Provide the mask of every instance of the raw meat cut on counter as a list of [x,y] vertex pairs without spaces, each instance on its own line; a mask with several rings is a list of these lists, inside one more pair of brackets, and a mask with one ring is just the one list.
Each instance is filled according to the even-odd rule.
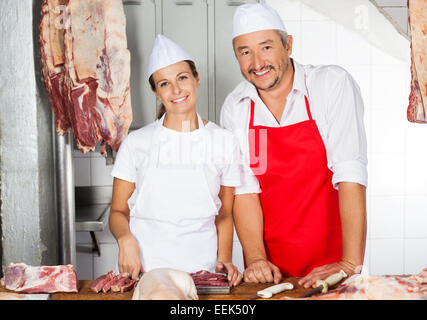
[[[358,274],[352,276],[336,288],[325,294],[308,298],[306,299],[315,300],[416,300],[420,299],[427,300],[427,268],[418,274],[409,276],[393,276],[389,275],[383,276],[365,276]],[[283,298],[284,299],[293,299],[288,297]]]
[[23,263],[11,264],[4,270],[4,276],[1,280],[1,283],[6,289],[22,293],[44,293],[67,292],[78,292],[78,283],[76,273],[72,265],[42,266],[30,266]]
[[411,35],[411,90],[409,98],[409,105],[407,111],[407,117],[410,122],[427,123],[427,38],[427,0],[408,0],[408,12]]
[[115,271],[111,270],[106,274],[99,277],[93,281],[90,287],[90,290],[96,293],[102,292],[106,293],[111,290],[111,292],[118,292],[123,293],[132,290],[135,285],[139,280],[133,280],[129,277],[119,275],[115,275]]
[[45,0],[42,7],[42,17],[40,25],[40,35],[42,76],[55,117],[57,132],[61,135],[71,128],[78,147],[83,153],[94,150],[97,143],[101,141],[101,153],[105,154],[105,142],[116,152],[127,134],[132,120],[132,114],[130,92],[130,53],[127,47],[126,20],[121,0]]
[[133,295],[132,300],[198,300],[197,290],[192,278],[188,273],[181,271],[172,269],[158,268],[145,273],[141,278],[135,288]]
[[211,273],[206,270],[202,270],[195,273],[190,274],[193,279],[196,286],[206,286],[221,287],[225,287],[229,286],[229,284],[227,276],[223,274]]

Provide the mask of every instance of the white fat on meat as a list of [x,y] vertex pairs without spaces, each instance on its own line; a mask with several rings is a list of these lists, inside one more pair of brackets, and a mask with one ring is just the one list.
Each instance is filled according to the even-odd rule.
[[146,273],[142,276],[134,290],[132,300],[198,300],[197,289],[191,276],[185,272],[177,270],[164,268],[157,268],[159,269],[154,269]]

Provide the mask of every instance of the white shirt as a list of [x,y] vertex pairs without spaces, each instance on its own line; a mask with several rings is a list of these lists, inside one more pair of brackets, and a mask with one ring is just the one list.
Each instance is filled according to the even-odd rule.
[[[202,164],[210,193],[219,212],[221,204],[218,194],[221,185],[235,187],[240,185],[240,175],[241,169],[239,143],[232,133],[220,127],[212,122],[208,122],[205,126],[203,131],[199,129],[189,132],[181,132],[169,129],[161,125],[158,167],[167,168],[187,168]],[[111,173],[112,176],[129,182],[136,183],[136,188],[128,202],[129,208],[133,208],[144,178],[144,172],[148,169],[152,138],[159,120],[152,123],[132,132],[123,140],[116,157],[114,167]]]
[[254,85],[246,81],[239,84],[226,98],[221,111],[220,122],[221,126],[234,132],[240,143],[242,155],[242,185],[235,190],[235,194],[254,193],[260,193],[259,183],[249,166],[249,154],[248,131],[250,116],[250,103],[251,99],[255,102],[254,119],[254,125],[260,125],[272,127],[286,126],[308,120],[304,98],[306,94],[309,101],[311,114],[316,123],[325,146],[327,155],[328,167],[333,173],[332,182],[334,188],[338,189],[338,182],[355,182],[367,187],[367,145],[365,129],[363,119],[364,107],[359,86],[348,72],[339,66],[331,65],[314,66],[310,65],[301,65],[292,59],[295,71],[292,89],[288,96],[283,114],[279,124],[260,98]]

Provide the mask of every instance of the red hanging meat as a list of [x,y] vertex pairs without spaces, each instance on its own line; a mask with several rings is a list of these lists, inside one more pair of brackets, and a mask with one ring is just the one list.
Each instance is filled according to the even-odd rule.
[[132,119],[132,114],[129,83],[130,77],[130,53],[127,48],[126,27],[126,20],[121,0],[45,0],[42,11],[42,20],[40,26],[40,34],[42,69],[43,78],[55,117],[57,132],[61,135],[71,128],[78,147],[83,153],[93,150],[100,140],[103,148],[100,153],[105,153],[105,143],[109,144],[113,150],[117,151],[122,141],[127,135]]
[[427,0],[408,0],[408,10],[411,35],[411,73],[412,77],[411,84],[411,90],[409,100],[409,105],[407,111],[407,117],[410,122],[427,123],[427,39]]

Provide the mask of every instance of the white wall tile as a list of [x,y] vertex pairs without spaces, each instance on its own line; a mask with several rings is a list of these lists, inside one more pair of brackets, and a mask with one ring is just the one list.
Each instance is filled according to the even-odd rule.
[[395,58],[382,50],[374,46],[371,47],[372,63],[374,65],[390,65],[405,64],[406,62]]
[[106,166],[106,161],[104,157],[91,157],[90,162],[91,160],[91,182],[92,186],[112,186],[113,184],[113,177],[111,176],[111,172],[113,168],[113,166],[112,165]]
[[372,196],[371,199],[370,222],[370,236],[372,239],[377,238],[404,238],[404,222],[405,200],[403,196],[399,197],[383,196]]
[[[407,149],[405,150],[407,153],[411,153],[415,156],[427,156],[427,145],[426,143],[427,139],[427,135],[426,124],[412,123],[408,121],[404,121],[406,127],[407,145]],[[424,159],[420,159],[421,164],[423,160]]]
[[405,266],[404,270],[405,274],[416,274],[420,272],[427,267],[427,238],[422,239],[405,239]]
[[308,6],[304,4],[301,4],[301,20],[304,21],[325,21],[329,19],[329,18],[321,13],[320,13]]
[[412,150],[405,153],[406,179],[406,194],[414,196],[427,196],[427,170],[425,170],[425,164],[427,164],[427,154],[423,154],[422,150]]
[[267,0],[266,3],[272,7],[278,12],[282,19],[287,29],[288,27],[288,21],[300,21],[301,17],[301,2],[299,1],[291,0],[293,1],[287,0]]
[[357,34],[338,24],[336,38],[337,36],[337,63],[340,65],[344,64],[361,65],[369,65],[371,62],[371,46],[361,35]]
[[403,110],[397,110],[390,108],[375,108],[371,110],[372,116],[371,126],[372,125],[371,143],[372,151],[376,153],[403,153],[405,146],[405,129],[404,116],[406,115],[401,112]]
[[407,196],[405,203],[405,235],[407,238],[414,237],[418,237],[427,238],[427,196]]
[[368,238],[366,242],[366,243],[364,259],[363,264],[363,274],[369,274],[370,272],[371,266],[370,268],[371,260],[371,242]]
[[405,169],[404,154],[372,154],[369,160],[368,169],[370,188],[370,195],[397,196],[402,196],[405,192],[405,178],[404,171]]
[[337,58],[336,27],[336,23],[331,21],[304,21],[301,28],[302,32],[302,50],[301,63],[308,64],[318,65],[337,64]]
[[114,269],[118,273],[117,265],[118,257],[118,246],[115,244],[100,244],[101,252],[101,257],[94,253],[94,278],[96,278],[103,274],[105,274],[109,271]]
[[407,91],[406,86],[409,85],[405,82],[407,70],[405,66],[372,65],[372,108],[391,108],[404,111],[407,106]]
[[74,158],[73,164],[74,166],[74,174],[75,186],[90,186],[91,184],[91,161],[90,157],[82,157],[77,158]]
[[397,274],[402,274],[404,271],[404,259],[403,254],[404,250],[403,246],[404,240],[402,239],[371,239],[370,268],[370,274],[374,275]]
[[302,55],[302,45],[301,26],[301,22],[299,21],[289,21],[286,23],[286,27],[289,35],[291,35],[293,39],[292,52],[291,57],[295,59],[295,60],[299,62]]

